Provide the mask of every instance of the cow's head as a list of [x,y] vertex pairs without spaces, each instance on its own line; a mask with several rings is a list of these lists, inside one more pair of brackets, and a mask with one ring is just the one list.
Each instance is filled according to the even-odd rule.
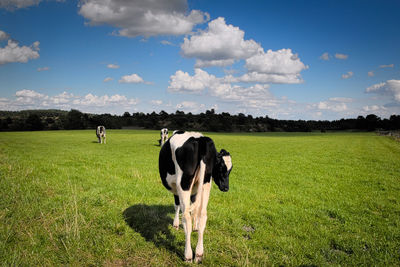
[[229,190],[229,175],[232,169],[232,163],[230,153],[223,149],[217,154],[217,157],[215,165],[213,169],[213,177],[215,182],[218,186],[221,191],[226,192]]

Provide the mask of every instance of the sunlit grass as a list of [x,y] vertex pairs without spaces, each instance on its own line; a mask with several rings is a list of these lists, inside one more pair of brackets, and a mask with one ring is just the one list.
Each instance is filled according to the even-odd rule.
[[[222,193],[214,186],[211,195],[205,239],[205,257],[203,265],[321,265],[400,265],[400,143],[386,137],[377,136],[372,133],[314,133],[220,134],[210,133],[218,149],[224,148],[232,154],[234,167],[230,179],[230,192]],[[129,265],[144,266],[183,265],[184,235],[182,228],[178,232],[172,227],[173,197],[162,185],[158,173],[159,132],[155,131],[135,131],[109,130],[106,145],[97,144],[94,131],[23,132],[0,133],[0,262],[6,265]],[[196,233],[191,246],[196,244]]]

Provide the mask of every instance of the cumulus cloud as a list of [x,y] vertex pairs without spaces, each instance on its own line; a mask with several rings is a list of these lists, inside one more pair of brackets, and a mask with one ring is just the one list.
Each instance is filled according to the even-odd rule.
[[9,34],[8,34],[5,32],[0,30],[0,41],[7,40],[10,38]]
[[38,73],[39,72],[43,71],[47,71],[51,68],[47,67],[41,67],[37,68]]
[[265,53],[261,51],[255,55],[247,59],[246,60],[246,67],[250,72],[254,72],[268,74],[276,74],[280,75],[293,74],[298,74],[303,70],[308,68],[300,61],[297,54],[293,54],[291,49],[282,49],[275,51],[269,50]]
[[1,1],[0,2],[0,8],[5,8],[11,10],[22,8],[25,8],[30,6],[37,5],[42,1],[40,0],[3,0]]
[[352,71],[348,71],[346,74],[342,74],[342,79],[347,79],[351,78],[354,74]]
[[139,75],[135,74],[130,74],[132,75],[128,75],[122,76],[120,80],[119,79],[119,83],[144,83],[144,81]]
[[106,77],[103,81],[104,82],[108,82],[113,80],[114,79],[110,77]]
[[114,69],[118,69],[120,66],[116,64],[109,64],[108,63],[107,68]]
[[335,56],[335,58],[343,60],[346,60],[348,57],[348,55],[339,53],[336,53]]
[[218,83],[218,79],[213,75],[208,74],[207,72],[201,69],[197,68],[195,70],[195,75],[192,76],[187,73],[180,70],[176,71],[176,73],[170,77],[170,84],[168,87],[168,91],[171,92],[180,93],[184,92],[189,93],[200,93],[205,89],[210,87],[213,83]]
[[389,64],[387,65],[380,65],[379,68],[394,68],[394,64]]
[[330,59],[329,53],[325,52],[326,53],[323,53],[320,57],[321,60],[325,60],[326,61]]
[[375,71],[369,71],[368,74],[369,77],[373,77],[375,75],[374,72]]
[[392,98],[397,102],[400,102],[400,80],[388,80],[388,81],[373,85],[367,88],[366,87],[366,92],[369,93],[374,93],[384,95],[386,95]]
[[90,93],[83,96],[75,95],[71,93],[64,92],[58,95],[52,96],[40,93],[33,90],[24,89],[16,92],[15,95],[15,99],[8,99],[4,98],[0,99],[0,109],[12,110],[31,109],[49,108],[68,109],[78,109],[82,111],[93,112],[105,112],[106,107],[108,113],[110,108],[122,113],[125,110],[131,108],[139,103],[139,99],[135,98],[129,98],[123,95],[116,94],[109,96],[108,95],[98,96]]
[[244,31],[232,25],[227,25],[224,18],[220,17],[210,22],[209,22],[207,30],[200,31],[189,38],[185,37],[182,45],[181,46],[181,52],[184,57],[193,58],[197,58],[196,67],[217,66],[227,66],[233,64],[234,60],[245,59],[250,57],[262,49],[260,45],[253,40],[244,40]]
[[159,35],[177,35],[188,34],[196,24],[202,23],[209,19],[208,13],[197,10],[188,11],[188,5],[186,0],[165,1],[163,0],[149,1],[131,0],[133,1],[113,0],[83,0],[80,5],[79,14],[86,18],[90,25],[98,25],[107,24],[119,28],[117,35],[129,37],[143,36],[147,37]]
[[0,48],[0,65],[17,62],[24,63],[28,62],[28,60],[35,59],[39,58],[39,47],[40,43],[38,41],[34,42],[31,46],[19,46],[18,42],[17,42],[13,40],[8,40],[8,42],[6,46],[2,48]]

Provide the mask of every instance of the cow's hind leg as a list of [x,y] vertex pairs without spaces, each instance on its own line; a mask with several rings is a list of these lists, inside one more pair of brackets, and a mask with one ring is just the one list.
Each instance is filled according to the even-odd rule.
[[175,215],[173,223],[173,227],[177,229],[178,231],[179,227],[179,218],[180,206],[179,197],[175,195],[174,194],[174,199],[175,203],[174,208],[175,206]]
[[197,263],[202,261],[204,252],[203,243],[203,239],[204,231],[206,226],[207,218],[207,208],[209,197],[211,187],[211,183],[208,183],[203,185],[202,196],[199,219],[198,220],[198,240],[196,248],[195,262]]
[[183,215],[182,218],[182,222],[185,233],[185,249],[184,253],[185,261],[190,262],[191,262],[193,257],[191,245],[192,220],[190,212],[190,191],[179,190],[179,196],[180,206],[182,210]]

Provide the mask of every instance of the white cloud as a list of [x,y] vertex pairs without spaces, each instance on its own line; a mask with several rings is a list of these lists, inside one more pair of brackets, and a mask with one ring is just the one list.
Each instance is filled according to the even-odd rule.
[[348,55],[339,53],[336,53],[335,56],[335,58],[343,60],[346,60],[348,57]]
[[382,106],[374,105],[370,105],[372,106],[365,106],[361,109],[363,109],[363,111],[368,112],[373,112],[381,110],[385,110],[386,108]]
[[90,93],[88,94],[82,98],[78,98],[72,101],[74,105],[85,106],[90,106],[103,107],[111,105],[135,105],[138,103],[136,99],[129,99],[125,96],[117,94],[115,95],[109,96],[107,95],[101,96],[94,95]]
[[341,102],[347,103],[352,102],[353,102],[353,99],[352,98],[340,97],[332,97],[334,98],[329,98],[330,101]]
[[37,41],[35,42],[30,46],[19,46],[17,42],[12,40],[8,40],[8,43],[6,47],[0,48],[0,65],[10,63],[16,62],[25,63],[29,60],[31,59],[35,59],[39,58],[39,44],[41,44]]
[[394,68],[394,64],[389,64],[387,65],[380,65],[379,68]]
[[39,67],[41,68],[37,68],[38,73],[39,72],[43,71],[47,71],[51,68],[47,67]]
[[236,85],[232,86],[231,84],[220,84],[210,89],[210,95],[215,96],[224,101],[232,102],[241,102],[241,106],[254,107],[260,108],[267,106],[276,106],[277,102],[273,95],[269,92],[269,85],[256,84],[253,86],[248,87],[244,87]]
[[285,84],[289,84],[302,83],[303,81],[300,74],[269,74],[253,72],[249,72],[251,73],[246,73],[241,76],[237,77],[231,76],[233,75],[228,75],[223,78],[224,81],[229,82],[234,82],[257,83],[268,83]]
[[201,108],[205,109],[205,105],[204,104],[200,104],[196,102],[190,101],[184,101],[176,105],[176,108],[179,109],[187,110],[192,111],[197,111]]
[[196,67],[217,66],[227,66],[233,64],[234,60],[245,59],[250,57],[262,49],[260,45],[253,40],[244,40],[244,31],[232,25],[227,25],[224,18],[220,17],[208,23],[208,29],[204,31],[200,31],[189,38],[185,37],[184,42],[181,46],[181,52],[184,57],[197,58]]
[[188,11],[188,5],[186,0],[166,1],[163,0],[149,1],[99,0],[84,0],[80,5],[79,14],[86,18],[90,25],[98,25],[107,24],[119,28],[118,35],[129,37],[143,36],[147,37],[159,35],[177,35],[188,34],[196,24],[200,24],[209,19],[209,15],[201,11],[197,10]]
[[128,75],[122,76],[120,80],[119,79],[119,83],[144,83],[144,81],[139,75],[135,74],[130,74],[132,75]]
[[108,82],[113,80],[114,79],[110,77],[106,77],[103,81],[104,82]]
[[164,45],[174,46],[174,44],[169,41],[165,40],[162,40],[160,43]]
[[191,76],[186,72],[180,70],[176,71],[176,73],[170,77],[170,84],[168,87],[168,92],[178,92],[183,93],[181,92],[192,93],[199,93],[210,87],[214,83],[218,83],[218,79],[213,75],[209,74],[201,69],[197,68],[195,70],[195,75]]
[[107,68],[113,69],[117,69],[121,67],[120,66],[116,64],[109,64],[108,63]]
[[162,105],[163,103],[163,101],[161,100],[151,100],[150,103],[154,105]]
[[341,112],[347,110],[347,106],[345,103],[337,102],[322,101],[318,103],[317,107],[321,110],[329,110],[337,112]]
[[289,74],[299,74],[303,70],[308,68],[300,60],[297,54],[293,54],[291,49],[283,49],[275,51],[269,50],[268,49],[267,53],[261,51],[255,55],[247,59],[246,60],[246,67],[250,72],[254,72],[268,74],[286,75]]
[[0,30],[0,41],[7,40],[10,38],[9,34],[8,34],[5,32]]
[[375,71],[369,71],[368,74],[369,77],[373,77],[375,75],[374,72]]
[[26,98],[30,98],[41,99],[45,98],[46,96],[35,91],[31,90],[24,89],[16,92],[16,97]]
[[348,71],[346,74],[342,74],[342,79],[347,79],[351,78],[354,74],[352,71]]
[[400,80],[388,80],[388,81],[373,85],[367,88],[366,87],[366,92],[369,93],[375,93],[383,95],[386,95],[392,98],[397,102],[400,102]]
[[330,59],[329,53],[325,52],[326,53],[323,53],[320,57],[321,60],[325,60],[326,61]]
[[116,94],[110,96],[106,95],[100,96],[94,95],[89,93],[84,96],[75,95],[71,93],[64,92],[54,96],[47,95],[31,90],[24,89],[16,92],[15,95],[15,99],[8,99],[4,98],[0,99],[0,109],[9,110],[36,109],[44,108],[71,109],[77,109],[86,112],[95,112],[99,113],[110,112],[110,110],[121,113],[127,110],[131,109],[139,103],[139,99],[135,98],[129,98],[123,95]]
[[0,8],[4,8],[12,10],[21,8],[25,8],[30,6],[37,5],[42,1],[40,0],[1,0],[0,3]]

